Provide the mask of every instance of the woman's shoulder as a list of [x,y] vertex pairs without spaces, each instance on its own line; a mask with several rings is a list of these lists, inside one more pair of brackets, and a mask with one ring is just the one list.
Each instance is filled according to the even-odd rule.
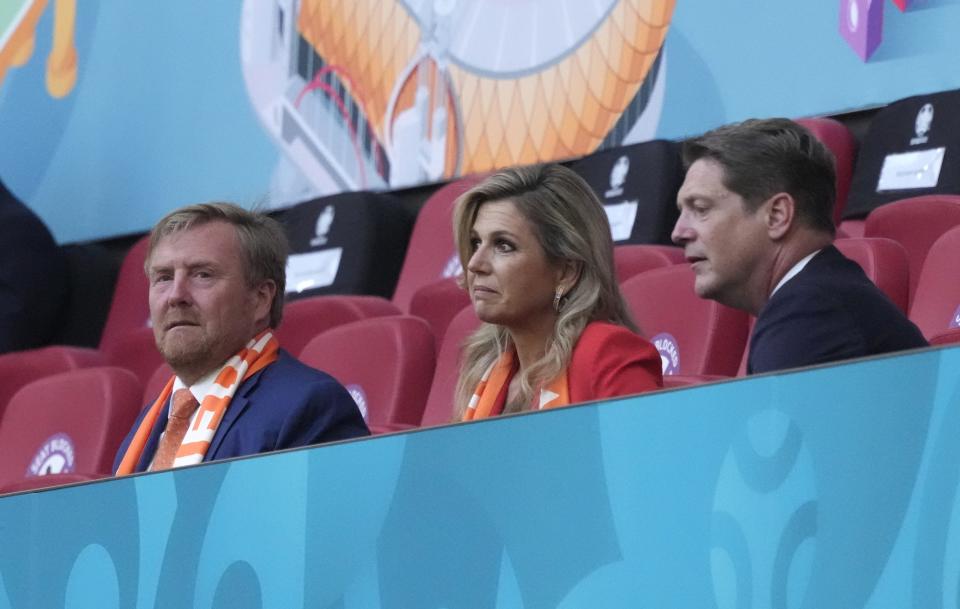
[[574,350],[595,348],[612,344],[621,344],[634,347],[648,347],[653,348],[651,343],[635,332],[621,325],[600,321],[592,321],[584,328]]

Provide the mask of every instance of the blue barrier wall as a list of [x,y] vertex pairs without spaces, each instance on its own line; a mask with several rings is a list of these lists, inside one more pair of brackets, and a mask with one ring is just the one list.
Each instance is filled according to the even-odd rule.
[[472,607],[951,607],[960,607],[960,348],[937,350],[372,439],[0,499],[0,607],[198,607],[449,608]]

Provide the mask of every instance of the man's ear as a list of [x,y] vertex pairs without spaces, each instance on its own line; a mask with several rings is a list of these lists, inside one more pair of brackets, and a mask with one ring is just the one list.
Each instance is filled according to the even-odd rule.
[[782,192],[774,195],[764,204],[766,225],[769,237],[774,241],[778,241],[788,234],[795,222],[796,216],[796,204],[794,198],[788,193]]
[[273,301],[276,296],[277,290],[276,282],[268,279],[263,281],[256,287],[254,291],[257,313],[257,319],[269,319]]

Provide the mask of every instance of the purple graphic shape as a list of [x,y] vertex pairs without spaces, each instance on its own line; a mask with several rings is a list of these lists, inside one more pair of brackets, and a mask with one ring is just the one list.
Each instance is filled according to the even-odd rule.
[[840,34],[863,61],[867,61],[882,41],[883,15],[883,0],[841,0],[840,4],[839,25]]

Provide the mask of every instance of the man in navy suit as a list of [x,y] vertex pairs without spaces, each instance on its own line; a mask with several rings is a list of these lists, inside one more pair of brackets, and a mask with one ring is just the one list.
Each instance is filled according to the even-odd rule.
[[807,129],[788,119],[767,119],[724,126],[685,143],[683,152],[687,175],[677,197],[680,214],[672,235],[673,241],[683,247],[695,273],[696,294],[758,316],[750,341],[747,373],[759,373],[925,346],[923,335],[867,277],[856,263],[844,257],[832,244],[835,234],[832,213],[835,197],[835,175],[833,155]]
[[[157,469],[368,435],[368,430],[350,394],[333,377],[305,366],[277,347],[269,329],[278,326],[282,315],[287,244],[281,227],[267,216],[251,213],[231,204],[217,203],[188,206],[171,213],[153,228],[145,267],[149,281],[150,316],[157,346],[176,375],[153,405],[147,405],[118,451],[114,469],[119,473]],[[168,445],[176,409],[170,409],[176,395],[192,395],[189,426],[181,430],[169,459],[160,456]],[[205,426],[210,434],[203,449],[185,456],[197,444],[191,430]],[[251,365],[245,369],[236,355],[243,353]]]

